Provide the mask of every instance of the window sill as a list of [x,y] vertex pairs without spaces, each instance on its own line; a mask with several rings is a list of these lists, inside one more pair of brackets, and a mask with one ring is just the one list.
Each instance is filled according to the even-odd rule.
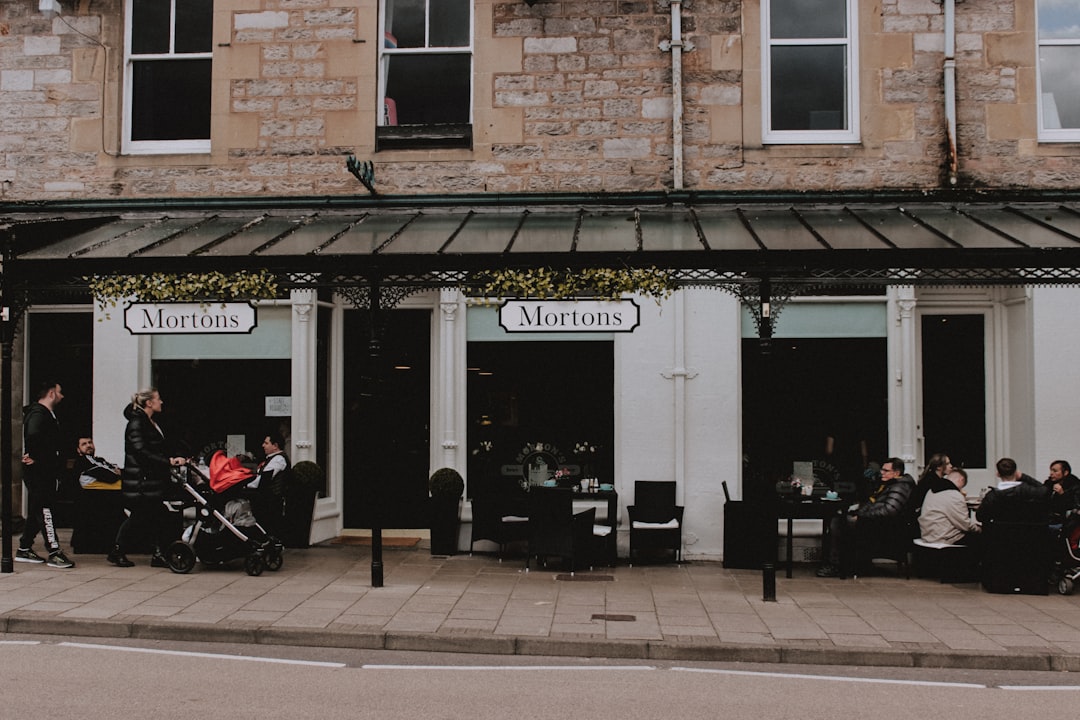
[[409,149],[472,149],[472,124],[441,124],[433,125],[381,126],[376,128],[375,151]]

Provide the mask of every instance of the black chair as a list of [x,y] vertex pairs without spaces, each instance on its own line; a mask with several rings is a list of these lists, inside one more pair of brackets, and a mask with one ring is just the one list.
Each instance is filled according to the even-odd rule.
[[470,555],[477,540],[488,540],[499,545],[498,556],[501,563],[507,546],[514,542],[524,542],[528,540],[528,510],[525,492],[502,492],[491,490],[485,490],[476,494],[472,499],[472,526],[470,548]]
[[528,547],[525,569],[529,570],[531,558],[536,557],[542,562],[550,557],[557,557],[568,562],[571,575],[581,567],[591,567],[595,553],[594,540],[595,508],[591,508],[575,514],[573,510],[573,493],[570,489],[554,488],[534,488],[528,495]]
[[982,584],[985,590],[992,593],[1011,593],[1041,595],[1047,595],[1054,551],[1052,536],[1046,522],[1012,522],[995,520],[983,524],[984,553],[982,559]]
[[676,485],[675,481],[635,481],[635,504],[627,507],[630,524],[630,540],[629,561],[632,566],[636,553],[643,551],[672,551],[676,562],[681,562],[682,527],[684,507],[675,504]]
[[906,512],[902,517],[879,519],[861,519],[855,523],[852,552],[851,573],[854,577],[870,569],[874,559],[885,559],[896,563],[898,576],[902,575],[910,580],[911,564],[910,560],[914,539],[919,536],[919,527],[914,517]]

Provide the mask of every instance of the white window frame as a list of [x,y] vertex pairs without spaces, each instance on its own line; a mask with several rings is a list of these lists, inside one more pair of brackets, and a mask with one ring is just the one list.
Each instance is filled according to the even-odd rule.
[[[380,36],[379,43],[377,124],[380,128],[386,126],[383,109],[384,107],[389,58],[395,55],[449,54],[467,54],[470,59],[469,79],[470,83],[468,123],[473,125],[475,108],[475,3],[469,3],[469,41],[467,45],[449,47],[428,45],[430,36],[430,9],[425,14],[425,46],[414,48],[386,48],[383,39],[386,29],[388,13],[387,8],[387,0],[380,0]],[[426,5],[430,8],[431,3],[438,0],[426,0]]]
[[[860,141],[858,42],[858,25],[857,0],[846,0],[847,10],[847,37],[771,39],[770,14],[772,0],[762,0],[761,6],[762,50],[761,68],[762,124],[762,144],[835,144],[856,143]],[[845,46],[846,81],[847,87],[845,112],[848,120],[848,128],[843,130],[771,130],[771,110],[774,100],[771,96],[771,49],[776,46],[825,46],[841,45]]]
[[1035,28],[1036,42],[1036,65],[1038,132],[1038,140],[1042,142],[1075,142],[1080,141],[1080,128],[1047,127],[1046,123],[1048,119],[1045,114],[1042,85],[1042,64],[1040,59],[1043,47],[1060,46],[1080,46],[1080,35],[1073,38],[1053,38],[1043,39],[1039,38],[1039,27],[1038,16],[1042,0],[1036,0],[1035,6],[1036,18]]
[[[133,0],[125,0],[124,61],[124,84],[121,153],[127,155],[152,154],[203,154],[211,152],[211,139],[185,140],[132,140],[133,63],[137,60],[200,59],[212,59],[213,55],[212,51],[203,53],[173,53],[132,55],[131,48],[133,10],[132,6]],[[170,50],[175,42],[175,9],[177,0],[172,0],[170,22]]]

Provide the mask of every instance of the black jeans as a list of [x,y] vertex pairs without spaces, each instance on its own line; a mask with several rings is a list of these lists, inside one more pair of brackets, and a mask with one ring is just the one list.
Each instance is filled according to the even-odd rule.
[[53,520],[52,510],[57,494],[57,481],[53,479],[36,479],[24,479],[24,486],[27,492],[27,515],[23,534],[20,538],[19,545],[20,549],[31,549],[36,535],[41,532],[48,553],[56,552],[60,549]]
[[133,507],[129,507],[130,514],[121,525],[116,535],[116,545],[122,553],[130,552],[135,548],[140,547],[149,538],[154,554],[163,552],[170,543],[177,538],[174,531],[176,525],[169,512],[161,501],[142,501]]

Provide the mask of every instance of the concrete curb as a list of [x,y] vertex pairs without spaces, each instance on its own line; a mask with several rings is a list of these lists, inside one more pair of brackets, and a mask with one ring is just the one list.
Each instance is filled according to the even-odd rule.
[[213,624],[106,620],[25,615],[0,616],[0,634],[63,635],[109,639],[131,639],[367,649],[530,656],[554,656],[669,661],[694,661],[959,669],[1080,672],[1080,656],[1049,653],[998,654],[956,651],[909,651],[880,648],[810,648],[806,647],[623,641],[515,636],[490,636],[384,632],[347,629],[221,626]]

